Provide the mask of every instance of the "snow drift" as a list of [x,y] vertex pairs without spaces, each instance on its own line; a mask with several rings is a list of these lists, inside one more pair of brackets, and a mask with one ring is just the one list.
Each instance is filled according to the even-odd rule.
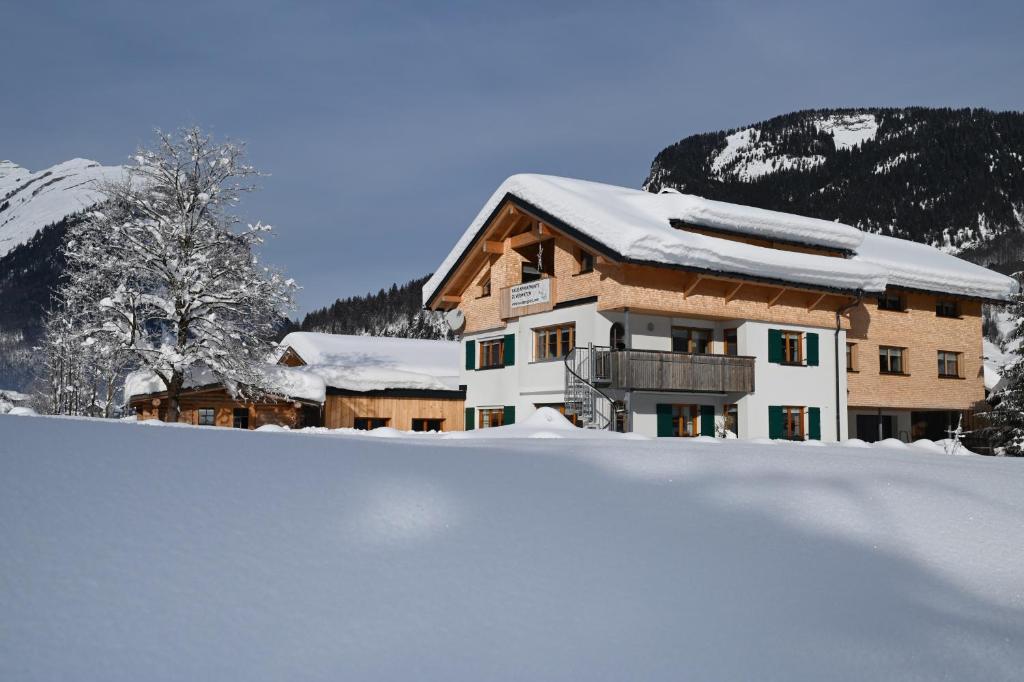
[[920,448],[897,449],[668,441],[331,437],[44,418],[0,417],[0,679],[197,680],[511,679],[1010,680],[1024,670],[1024,581],[1019,568],[1024,558],[1024,461],[943,455]]

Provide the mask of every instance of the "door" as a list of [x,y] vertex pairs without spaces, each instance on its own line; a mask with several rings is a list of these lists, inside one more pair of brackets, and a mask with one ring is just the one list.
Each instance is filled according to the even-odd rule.
[[[891,415],[857,415],[856,419],[857,433],[858,438],[867,442],[873,442],[894,437],[895,433],[894,417]],[[881,434],[878,432],[881,424]]]

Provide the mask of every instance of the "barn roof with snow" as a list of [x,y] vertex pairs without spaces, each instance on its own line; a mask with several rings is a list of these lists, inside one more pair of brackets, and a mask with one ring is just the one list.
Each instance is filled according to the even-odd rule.
[[312,373],[322,378],[328,389],[356,392],[394,390],[459,391],[459,369],[462,351],[459,343],[447,341],[382,337],[341,335],[311,332],[292,332],[279,343],[282,350],[281,362],[290,365],[297,371]]
[[[280,397],[323,403],[328,393],[428,392],[460,392],[458,376],[462,347],[456,342],[402,338],[340,335],[310,332],[292,332],[281,341],[275,362],[264,365],[261,370]],[[160,394],[166,390],[163,383],[151,370],[130,373],[125,382],[124,397],[127,402],[134,397]],[[184,388],[189,390],[204,389],[221,385],[216,376],[207,368],[197,367],[187,374]]]
[[[712,200],[671,191],[655,194],[640,190],[556,176],[522,174],[509,177],[489,199],[423,289],[424,304],[428,306],[483,233],[502,204],[509,199],[602,254],[623,262],[666,266],[845,291],[883,292],[887,285],[999,301],[1008,300],[1017,290],[1017,281],[922,244],[863,232],[851,225]],[[727,238],[731,236],[752,237],[826,249],[841,257],[776,249]],[[703,233],[677,229],[682,224],[703,228]]]

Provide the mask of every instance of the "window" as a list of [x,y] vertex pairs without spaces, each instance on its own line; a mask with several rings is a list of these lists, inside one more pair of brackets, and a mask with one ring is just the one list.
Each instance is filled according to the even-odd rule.
[[905,374],[905,364],[904,359],[905,349],[901,348],[880,346],[879,351],[880,373],[885,374]]
[[573,349],[575,340],[575,324],[567,324],[534,330],[534,361],[550,360],[564,357]]
[[728,404],[724,406],[724,427],[726,431],[738,436],[738,405],[734,404]]
[[624,327],[620,322],[616,322],[611,325],[609,336],[609,345],[612,350],[623,350],[626,348],[625,339],[625,332]]
[[956,301],[948,300],[939,300],[936,304],[936,315],[940,317],[955,318],[959,317],[959,311]]
[[496,408],[480,408],[478,411],[478,424],[480,428],[496,427],[504,424],[504,407],[498,407]]
[[699,435],[698,422],[700,411],[698,405],[672,405],[672,412],[673,435],[677,437],[693,437]]
[[365,430],[367,431],[379,428],[388,426],[389,419],[380,417],[356,417],[354,420],[354,428],[357,430]]
[[849,342],[846,345],[846,366],[848,372],[854,372],[858,371],[857,366],[857,344]]
[[738,338],[737,329],[724,329],[724,342],[725,354],[733,356],[738,355]]
[[579,274],[585,274],[593,272],[595,261],[594,255],[582,249],[579,254]]
[[938,373],[939,377],[950,378],[959,378],[959,353],[946,351],[938,351]]
[[535,404],[536,408],[548,407],[556,410],[566,418],[571,423],[576,426],[580,426],[579,416],[576,414],[566,414],[564,403],[546,403],[544,404]]
[[803,332],[787,331],[782,331],[783,364],[802,364],[803,360],[803,355],[802,351],[803,345],[802,340],[803,336]]
[[521,264],[521,282],[525,283],[541,279],[545,275],[552,275],[554,271],[554,246],[552,241],[542,241],[516,250],[524,259]]
[[417,432],[425,432],[434,431],[439,432],[443,430],[443,425],[444,419],[438,418],[414,418],[412,421],[412,431]]
[[709,353],[712,334],[711,329],[682,327],[672,327],[672,351],[677,352],[703,354]]
[[244,429],[249,429],[249,412],[248,408],[234,408],[232,415],[232,424],[233,428]]
[[480,369],[495,368],[503,367],[504,363],[503,359],[504,355],[504,339],[500,338],[480,342],[480,360],[479,365]]
[[904,310],[903,298],[900,295],[886,293],[878,297],[878,310],[900,311]]
[[793,406],[782,406],[783,422],[783,434],[785,439],[792,440],[805,440],[804,427],[804,408]]
[[201,426],[215,426],[215,410],[212,408],[197,408],[197,423]]
[[480,297],[489,297],[491,294],[491,278],[489,273],[486,278],[481,285],[481,292]]

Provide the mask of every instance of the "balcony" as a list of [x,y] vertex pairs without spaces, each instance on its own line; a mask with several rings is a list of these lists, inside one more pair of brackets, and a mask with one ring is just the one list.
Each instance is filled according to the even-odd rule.
[[755,356],[741,356],[685,353],[643,350],[595,350],[595,378],[598,384],[613,389],[648,391],[682,391],[724,393],[749,393],[754,391],[754,378]]

